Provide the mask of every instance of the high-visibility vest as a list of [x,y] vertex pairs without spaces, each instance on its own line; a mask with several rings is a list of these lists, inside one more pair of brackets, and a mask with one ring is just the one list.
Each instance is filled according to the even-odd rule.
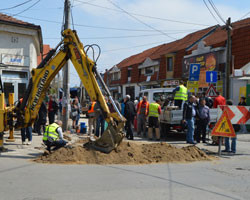
[[[137,114],[140,114],[141,108],[141,106],[143,102],[144,101],[140,101],[138,105],[138,110]],[[149,108],[149,104],[146,100],[146,106],[145,115],[149,114],[148,113]]]
[[158,107],[159,109],[160,105],[157,103],[151,103],[149,106],[149,115],[147,116],[151,117],[149,116],[154,117],[159,117]]
[[182,100],[186,101],[187,99],[187,95],[188,97],[187,93],[187,89],[184,85],[180,85],[180,88],[178,92],[177,90],[174,98],[176,100]]
[[94,107],[96,103],[97,102],[92,102],[91,109],[87,111],[89,112],[87,113],[94,113],[95,111],[94,112]]
[[47,141],[49,139],[47,138],[51,138],[53,141],[57,141],[55,140],[59,139],[59,133],[57,132],[57,128],[59,128],[59,125],[57,123],[53,123],[45,127],[45,131],[43,137],[43,141]]

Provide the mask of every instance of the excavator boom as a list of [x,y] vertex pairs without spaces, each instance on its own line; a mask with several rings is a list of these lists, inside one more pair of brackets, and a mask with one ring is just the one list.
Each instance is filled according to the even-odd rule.
[[[90,97],[91,101],[95,101],[100,105],[101,111],[108,125],[108,126],[101,138],[96,140],[92,139],[85,146],[107,153],[108,153],[117,147],[122,140],[124,136],[122,132],[125,122],[125,118],[120,113],[115,104],[109,91],[102,78],[98,72],[96,67],[96,63],[87,56],[83,46],[78,37],[76,31],[68,29],[62,33],[63,39],[57,46],[55,49],[51,50],[45,58],[36,69],[32,69],[31,76],[28,87],[21,103],[11,109],[6,109],[4,115],[4,126],[0,132],[8,130],[11,127],[20,128],[29,126],[34,123],[38,114],[42,102],[50,85],[51,82],[59,72],[66,62],[70,59],[76,70],[87,92]],[[98,83],[97,79],[108,96],[116,111],[116,113],[110,113],[109,109]],[[119,124],[114,123],[114,118]],[[16,120],[9,120],[14,118]]]

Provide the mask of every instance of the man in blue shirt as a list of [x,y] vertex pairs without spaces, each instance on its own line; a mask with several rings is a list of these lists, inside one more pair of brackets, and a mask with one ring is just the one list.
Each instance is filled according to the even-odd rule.
[[209,108],[210,107],[206,106],[206,101],[205,99],[201,99],[197,111],[197,132],[198,134],[196,140],[199,144],[202,134],[202,139],[203,143],[206,143],[206,132],[207,126],[210,121],[210,113]]

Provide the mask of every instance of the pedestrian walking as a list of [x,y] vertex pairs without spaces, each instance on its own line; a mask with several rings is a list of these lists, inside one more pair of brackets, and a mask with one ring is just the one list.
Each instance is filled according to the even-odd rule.
[[179,84],[180,85],[176,87],[173,91],[174,95],[175,93],[174,100],[174,105],[179,107],[179,109],[181,109],[184,102],[187,100],[188,94],[187,88],[184,86],[184,82],[181,80]]
[[62,121],[58,120],[57,121],[47,126],[46,126],[44,135],[43,136],[43,141],[46,146],[47,146],[47,150],[50,152],[51,151],[51,147],[54,147],[53,150],[56,150],[60,148],[65,146],[67,143],[63,138],[62,125]]
[[77,127],[80,119],[81,110],[82,108],[80,102],[79,104],[79,100],[77,96],[75,98],[75,104],[77,108],[78,113],[77,114],[76,121],[76,125]]
[[58,110],[58,105],[56,101],[54,96],[52,95],[50,95],[49,98],[48,106],[48,110],[49,124],[55,123],[54,122],[55,120],[55,116]]
[[183,110],[183,123],[187,123],[188,130],[187,131],[186,138],[186,142],[190,144],[196,144],[193,137],[194,135],[194,117],[196,116],[196,112],[194,102],[196,101],[195,96],[192,95],[188,98],[190,99],[186,102],[185,102]]
[[220,105],[226,105],[226,99],[222,96],[221,96],[220,92],[217,92],[218,96],[214,99],[213,107],[216,108]]
[[200,100],[205,99],[206,103],[206,107],[207,105],[209,108],[213,108],[213,102],[214,102],[212,98],[205,95],[207,94],[204,92],[203,92],[200,98]]
[[137,135],[140,136],[141,134],[141,132],[143,132],[143,136],[146,137],[146,122],[149,110],[149,104],[147,100],[147,97],[145,96],[143,96],[143,100],[140,101],[137,106]]
[[[236,151],[236,146],[237,136],[233,138],[231,138],[231,147],[230,149],[230,144],[229,137],[225,137],[225,150],[221,151],[223,152],[227,152],[234,153],[235,155]],[[226,101],[226,105],[230,105],[229,106],[233,105],[233,101],[229,99],[229,100]],[[235,128],[234,124],[233,127]]]
[[[31,145],[32,141],[32,126],[27,126],[29,127],[21,128],[21,135],[22,145]],[[17,106],[18,107],[20,107],[23,101],[23,98],[22,98],[20,99],[19,100]],[[27,143],[26,140],[26,139],[28,139]]]
[[126,137],[131,140],[135,139],[134,138],[132,127],[132,123],[134,122],[134,118],[136,114],[136,113],[135,109],[134,104],[130,99],[130,95],[126,95],[125,99],[125,103],[124,116],[126,119],[127,120],[126,123],[125,127],[126,131]]
[[[102,136],[103,132],[104,132],[105,124],[105,120],[103,115],[102,112],[101,108],[99,103],[97,102],[94,107],[95,114],[96,118],[96,125],[95,136],[97,137]],[[107,100],[105,97],[106,101],[107,103]],[[100,131],[101,129],[101,133]]]
[[161,113],[161,107],[160,103],[161,103],[160,99],[157,99],[156,102],[152,103],[149,104],[148,118],[149,116],[148,123],[149,126],[148,131],[148,139],[151,140],[153,139],[153,128],[155,128],[156,141],[160,141],[160,137],[159,122],[159,117]]
[[[29,126],[25,128],[21,128],[21,135],[22,141],[22,145],[31,145],[32,143],[32,128],[33,127]],[[28,139],[27,143],[26,140],[26,139]]]
[[38,132],[38,135],[42,135],[41,130],[42,128],[43,132],[45,131],[45,127],[47,120],[47,108],[45,102],[43,101],[40,107],[37,120],[34,126],[34,128],[37,134]]
[[[237,104],[240,106],[247,106],[246,102],[246,98],[245,97],[241,97],[240,100],[241,101]],[[242,123],[240,126],[240,130],[241,128],[240,132],[243,133],[247,133],[246,125]]]
[[78,101],[78,98],[77,98],[73,100],[71,107],[71,116],[70,114],[72,121],[72,128],[75,129],[78,124],[78,122],[80,118],[81,109],[80,105]]
[[[220,92],[217,92],[217,94],[218,96],[214,99],[213,108],[216,108],[220,105],[226,105],[226,99],[222,96],[221,96]],[[219,137],[217,136],[212,136],[212,142],[213,144],[217,144],[218,146],[219,142]]]
[[201,99],[197,108],[197,119],[198,117],[197,126],[197,133],[196,140],[199,144],[202,136],[202,142],[205,143],[206,143],[206,137],[207,127],[210,121],[210,111],[208,106],[206,106],[206,101],[205,99]]
[[96,103],[95,101],[94,101],[90,103],[87,115],[88,121],[88,133],[89,137],[92,133],[95,133],[96,127],[96,117],[94,109],[94,107]]

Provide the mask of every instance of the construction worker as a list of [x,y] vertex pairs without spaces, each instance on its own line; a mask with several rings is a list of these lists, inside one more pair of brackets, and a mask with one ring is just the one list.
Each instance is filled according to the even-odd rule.
[[[96,103],[94,100],[90,105],[89,108],[87,115],[88,117],[88,127],[89,125],[88,130],[88,134],[89,136],[93,133],[95,133],[96,127],[96,117],[94,108]],[[94,130],[92,133],[92,128],[92,126]]]
[[181,80],[179,84],[180,85],[176,87],[173,91],[174,94],[175,92],[174,101],[174,105],[179,107],[179,109],[182,109],[182,105],[183,105],[186,100],[187,102],[188,93],[187,89],[184,85],[184,82]]
[[159,122],[159,115],[161,114],[161,110],[160,99],[157,99],[155,103],[151,103],[149,106],[149,115],[148,113],[149,118],[148,122],[149,126],[148,131],[148,136],[149,140],[152,140],[153,138],[153,128],[155,128],[156,140],[159,141],[160,141],[160,137]]
[[143,100],[140,101],[137,105],[137,135],[140,136],[141,134],[142,129],[143,131],[143,136],[146,137],[146,119],[148,114],[149,108],[149,104],[147,100],[147,97],[145,96],[143,96]]
[[45,131],[43,137],[43,141],[46,146],[47,146],[47,149],[50,153],[52,147],[54,146],[53,150],[56,150],[60,148],[65,146],[68,143],[64,140],[63,139],[63,134],[61,126],[62,126],[62,121],[58,120],[57,121],[45,127]]

